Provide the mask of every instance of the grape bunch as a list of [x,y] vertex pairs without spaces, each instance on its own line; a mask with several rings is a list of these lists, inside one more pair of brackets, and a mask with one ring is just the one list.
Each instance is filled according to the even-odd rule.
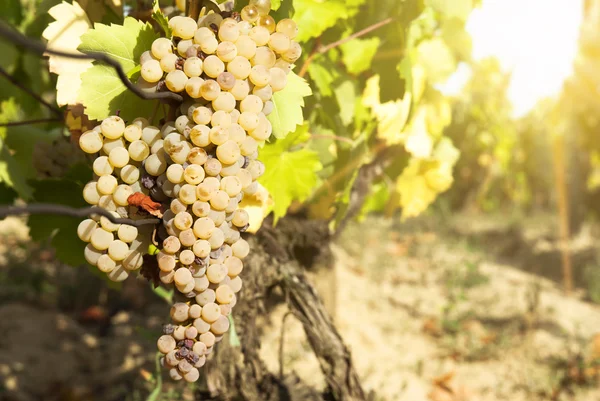
[[211,13],[196,20],[186,17],[173,17],[169,22],[174,38],[158,38],[141,57],[141,77],[137,84],[147,91],[169,91],[181,94],[185,100],[177,107],[175,116],[160,127],[151,126],[145,119],[137,119],[128,125],[118,116],[107,117],[98,127],[81,135],[80,147],[93,157],[94,180],[84,187],[84,198],[90,204],[107,209],[116,217],[139,218],[144,215],[130,200],[132,196],[141,193],[161,205],[161,223],[145,232],[129,225],[114,224],[105,217],[87,219],[79,225],[79,238],[87,242],[86,259],[116,281],[124,280],[131,273],[141,268],[148,245],[153,242],[159,250],[155,253],[159,281],[164,287],[174,289],[174,303],[170,311],[171,323],[165,325],[156,346],[163,355],[162,363],[174,380],[196,381],[207,357],[229,329],[229,317],[242,287],[240,275],[250,248],[242,234],[249,228],[249,214],[238,206],[245,195],[254,195],[259,188],[257,180],[266,169],[258,159],[258,149],[271,136],[272,128],[267,116],[273,109],[272,94],[285,88],[292,65],[301,55],[300,45],[293,41],[297,33],[296,24],[288,18],[276,23],[270,15],[270,0],[252,0],[240,13]]
[[63,177],[73,165],[80,163],[85,162],[84,154],[78,149],[76,145],[70,142],[69,137],[62,136],[51,142],[37,141],[34,145],[32,162],[37,174],[38,178],[54,178]]

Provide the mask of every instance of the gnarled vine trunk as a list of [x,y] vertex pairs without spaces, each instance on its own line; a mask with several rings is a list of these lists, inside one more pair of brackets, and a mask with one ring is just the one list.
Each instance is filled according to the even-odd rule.
[[[233,347],[223,340],[207,367],[207,394],[202,394],[202,399],[264,401],[269,400],[321,400],[358,401],[367,399],[351,360],[350,353],[316,291],[306,278],[305,271],[320,265],[331,265],[330,239],[326,222],[311,221],[297,217],[287,217],[274,229],[268,221],[256,236],[250,239],[252,249],[244,273],[244,285],[238,303],[234,309],[234,319],[241,346]],[[301,322],[312,349],[318,360],[326,381],[326,391],[321,393],[305,384],[293,373],[284,373],[282,368],[278,375],[271,373],[259,356],[261,328],[258,324],[259,317],[267,313],[267,305],[273,291],[278,286],[281,290],[290,312]]]

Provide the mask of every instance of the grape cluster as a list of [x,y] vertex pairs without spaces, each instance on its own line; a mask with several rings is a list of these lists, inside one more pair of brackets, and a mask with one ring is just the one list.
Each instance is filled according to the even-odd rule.
[[[88,204],[106,209],[116,218],[128,218],[135,219],[143,216],[137,212],[137,207],[129,205],[128,197],[137,192],[144,192],[141,184],[145,171],[143,165],[151,155],[162,149],[150,147],[151,138],[155,138],[158,128],[150,126],[144,118],[137,119],[127,126],[119,116],[112,116],[102,121],[100,125],[82,135],[79,140],[79,145],[84,152],[92,155],[94,179],[85,185],[83,192],[84,199]],[[86,219],[79,224],[77,233],[81,240],[88,243],[83,254],[89,263],[108,275],[109,280],[124,281],[130,273],[141,268],[143,261],[143,256],[148,250],[152,228],[139,229],[131,225],[115,224],[105,217]]]
[[196,381],[207,357],[229,328],[229,316],[242,286],[243,259],[249,254],[249,243],[241,236],[249,228],[249,214],[238,206],[245,195],[254,195],[258,189],[257,179],[264,173],[264,165],[258,159],[258,149],[271,134],[272,126],[266,116],[273,110],[272,94],[285,88],[288,72],[301,53],[300,46],[293,40],[297,33],[296,24],[288,18],[276,23],[270,15],[270,0],[252,0],[239,14],[211,13],[196,21],[186,17],[174,17],[168,22],[174,34],[172,39],[158,38],[141,57],[141,78],[138,83],[144,90],[157,91],[166,90],[182,94],[184,100],[177,110],[177,116],[160,127],[151,126],[143,119],[137,119],[127,126],[118,116],[109,117],[97,127],[81,135],[80,146],[85,152],[93,155],[95,179],[84,187],[84,197],[87,202],[107,209],[117,217],[135,218],[140,213],[127,201],[131,195],[140,192],[163,205],[162,222],[150,233],[143,233],[131,226],[114,224],[104,217],[84,220],[79,227],[79,237],[87,242],[86,259],[118,282],[142,266],[144,249],[151,241],[158,245],[156,256],[159,280],[164,286],[175,290],[175,303],[171,309],[171,323],[166,325],[157,343],[158,350],[164,355],[162,362],[174,380]]
[[38,141],[34,144],[32,162],[33,166],[36,171],[38,178],[54,178],[63,177],[73,165],[86,161],[85,160],[84,154],[78,149],[76,145],[70,142],[69,137],[62,136],[51,142]]

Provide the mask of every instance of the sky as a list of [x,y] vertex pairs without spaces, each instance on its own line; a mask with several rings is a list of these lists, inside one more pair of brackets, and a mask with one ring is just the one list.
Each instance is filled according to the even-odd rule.
[[[560,93],[564,80],[572,73],[572,64],[577,52],[577,43],[582,16],[583,0],[483,0],[483,6],[474,10],[467,23],[467,30],[471,35],[473,42],[473,56],[476,61],[491,56],[496,56],[505,70],[513,73],[508,95],[514,107],[514,117],[521,117],[533,108],[539,99]],[[459,66],[457,72],[443,86],[445,92],[457,92],[469,78],[470,68],[464,64]]]

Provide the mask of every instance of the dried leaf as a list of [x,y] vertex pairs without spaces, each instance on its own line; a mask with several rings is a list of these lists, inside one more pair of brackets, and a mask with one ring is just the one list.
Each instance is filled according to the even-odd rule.
[[150,214],[159,218],[162,218],[163,214],[161,210],[161,203],[155,202],[147,195],[140,192],[137,192],[129,196],[127,200],[129,205],[136,206],[142,209]]

